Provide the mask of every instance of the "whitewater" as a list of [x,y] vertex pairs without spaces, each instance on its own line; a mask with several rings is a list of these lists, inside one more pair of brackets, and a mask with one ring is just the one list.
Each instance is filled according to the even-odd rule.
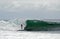
[[[20,19],[22,20],[19,19],[15,19],[13,20],[0,20],[0,39],[60,39],[60,31],[17,31],[20,30],[24,30],[25,25],[26,27],[25,20]],[[21,29],[21,25],[22,23],[24,27],[22,28],[24,29]]]
[[[24,30],[25,24],[26,26],[25,21],[26,20],[19,19],[16,19],[12,20],[0,20],[0,30],[4,30],[7,31],[5,30],[12,31],[23,30]],[[23,29],[21,29],[21,25],[22,23],[24,27],[23,28]]]

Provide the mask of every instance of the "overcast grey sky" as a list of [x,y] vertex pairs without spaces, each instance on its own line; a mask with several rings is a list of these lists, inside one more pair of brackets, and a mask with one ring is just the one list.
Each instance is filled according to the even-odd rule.
[[0,19],[8,19],[21,18],[33,18],[46,19],[60,19],[60,0],[0,0]]

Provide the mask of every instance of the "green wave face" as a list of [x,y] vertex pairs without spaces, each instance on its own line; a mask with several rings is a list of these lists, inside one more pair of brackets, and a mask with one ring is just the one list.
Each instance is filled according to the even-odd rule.
[[27,19],[26,24],[25,30],[32,31],[46,31],[54,29],[52,28],[60,27],[60,23],[54,22],[49,22],[37,20],[28,20]]

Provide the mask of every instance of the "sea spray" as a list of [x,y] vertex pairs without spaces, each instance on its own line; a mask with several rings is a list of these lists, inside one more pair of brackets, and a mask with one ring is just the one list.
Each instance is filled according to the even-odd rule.
[[[23,20],[16,19],[12,20],[4,21],[6,20],[0,20],[0,30],[6,30],[15,31],[20,30],[24,30],[25,22],[24,24]],[[21,24],[23,24],[23,29],[21,29]]]

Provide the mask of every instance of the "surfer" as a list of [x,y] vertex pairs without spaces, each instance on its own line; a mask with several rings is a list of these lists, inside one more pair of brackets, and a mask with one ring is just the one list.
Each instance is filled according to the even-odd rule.
[[23,25],[21,23],[21,29],[23,29]]

